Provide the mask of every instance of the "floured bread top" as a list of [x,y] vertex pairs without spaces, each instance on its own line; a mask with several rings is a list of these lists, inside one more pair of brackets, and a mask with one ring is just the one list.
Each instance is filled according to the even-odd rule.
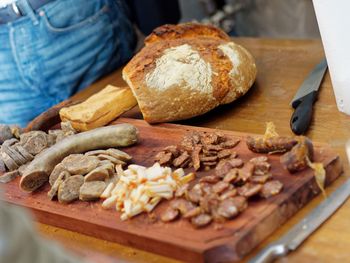
[[212,72],[211,65],[203,60],[198,52],[192,48],[189,44],[185,44],[178,46],[169,48],[163,51],[163,55],[156,60],[156,66],[154,70],[146,75],[146,83],[149,88],[156,89],[160,91],[168,89],[172,87],[179,86],[204,93],[208,94],[212,94],[213,90],[212,83]]
[[231,42],[225,44],[223,44],[217,47],[230,59],[230,60],[232,64],[232,68],[229,74],[231,75],[235,75],[238,74],[238,70],[237,69],[238,67],[241,63],[240,57],[238,51],[236,50],[235,43]]

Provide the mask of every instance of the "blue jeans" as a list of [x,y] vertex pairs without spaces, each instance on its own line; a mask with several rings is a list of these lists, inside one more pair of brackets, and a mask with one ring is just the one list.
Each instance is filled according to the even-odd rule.
[[128,60],[132,55],[136,38],[124,4],[118,0],[56,0],[45,5],[37,10],[33,11],[26,0],[18,0],[18,5],[26,15],[21,18],[7,24],[0,25],[0,123],[25,125],[31,120],[50,107],[69,97],[78,91],[86,87],[100,77],[114,70]]

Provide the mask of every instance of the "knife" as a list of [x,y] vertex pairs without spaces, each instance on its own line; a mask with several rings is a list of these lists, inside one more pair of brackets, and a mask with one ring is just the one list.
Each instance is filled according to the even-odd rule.
[[312,109],[313,105],[317,98],[318,91],[323,78],[327,68],[327,64],[326,59],[323,59],[313,70],[310,74],[304,81],[291,102],[291,105],[295,110],[291,118],[290,125],[293,132],[298,135],[302,134],[306,132],[310,124],[312,116]]
[[[249,261],[249,263],[263,263],[272,262],[278,258],[287,255],[291,251],[293,251],[326,220],[349,198],[350,192],[350,179],[349,179],[336,190],[329,196],[319,205],[306,217],[285,234],[284,236],[270,245],[257,255],[256,257]],[[350,141],[348,141],[346,145],[346,149],[348,158],[350,163]]]

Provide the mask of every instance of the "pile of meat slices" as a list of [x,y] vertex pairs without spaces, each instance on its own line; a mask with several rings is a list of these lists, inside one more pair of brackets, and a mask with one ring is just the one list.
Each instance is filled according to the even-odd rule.
[[51,130],[47,133],[40,131],[30,131],[22,134],[20,129],[17,129],[15,133],[11,137],[7,136],[3,142],[0,149],[0,173],[5,173],[0,176],[0,183],[6,183],[14,179],[22,174],[28,163],[32,161],[36,155],[43,151],[57,142],[68,136],[77,133],[68,122],[61,122],[61,130]]
[[87,152],[84,154],[72,154],[64,158],[61,163],[57,164],[49,177],[49,181],[51,188],[48,194],[49,198],[52,200],[57,196],[58,201],[61,203],[70,203],[78,199],[82,201],[91,201],[98,200],[105,189],[110,182],[114,182],[118,180],[117,169],[127,164],[132,158],[131,156],[124,152],[114,148],[103,150],[95,150]]
[[[203,227],[209,224],[213,221],[221,223],[238,215],[248,207],[248,200],[256,196],[266,198],[280,193],[283,187],[282,183],[274,179],[270,171],[271,166],[266,156],[256,157],[251,159],[245,163],[243,161],[233,149],[239,143],[239,139],[228,138],[224,135],[220,133],[199,133],[195,132],[185,136],[180,146],[169,146],[156,156],[156,160],[165,165],[179,165],[178,159],[180,158],[185,167],[192,167],[196,170],[201,169],[215,168],[215,173],[200,178],[198,182],[194,184],[186,184],[176,190],[175,197],[169,204],[166,210],[162,212],[160,217],[162,221],[167,222],[175,220],[181,216],[189,220],[196,227]],[[188,156],[185,161],[181,156]],[[209,163],[208,159],[211,158]]]
[[189,168],[193,167],[196,171],[200,169],[209,170],[217,165],[222,160],[230,158],[235,158],[238,154],[232,150],[240,141],[238,138],[230,138],[230,139],[223,134],[218,132],[216,133],[204,133],[192,132],[184,137],[180,146],[173,145],[167,147],[156,155],[155,160],[161,165],[165,166],[169,165],[174,167]]

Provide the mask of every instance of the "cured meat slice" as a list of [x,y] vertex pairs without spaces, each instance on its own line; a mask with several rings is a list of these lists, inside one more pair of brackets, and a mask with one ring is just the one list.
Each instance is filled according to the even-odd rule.
[[7,183],[13,180],[21,174],[17,171],[19,170],[15,170],[13,171],[12,171],[5,173],[2,175],[0,175],[0,183]]
[[227,219],[230,219],[238,215],[239,213],[239,211],[236,205],[236,201],[235,203],[232,199],[228,199],[221,201],[217,210],[217,213],[221,216]]
[[191,224],[197,228],[199,228],[204,227],[210,223],[211,223],[212,219],[212,217],[208,214],[201,214],[197,216],[191,218]]
[[[126,163],[125,162],[118,159],[112,156],[105,154],[100,154],[96,157],[100,160],[108,160],[114,164],[126,165]],[[92,157],[91,155],[90,157]]]
[[24,157],[27,161],[28,162],[34,159],[34,156],[31,154],[24,148],[21,145],[17,144],[13,146],[17,151],[19,153]]
[[279,181],[278,180],[274,180],[268,182],[263,185],[261,191],[260,190],[260,195],[265,198],[267,198],[277,194],[281,192],[283,188],[283,184]]
[[255,137],[248,136],[246,140],[246,143],[249,149],[254,152],[259,153],[281,152],[286,152],[292,149],[292,148],[296,143],[297,145],[297,140],[293,138],[289,137],[285,137],[279,136],[272,137],[265,140],[263,137],[253,138]]
[[86,182],[95,181],[104,181],[109,177],[109,173],[108,170],[103,167],[98,167],[88,173],[84,178],[85,183]]
[[9,171],[13,171],[19,168],[19,166],[14,162],[10,156],[4,152],[5,151],[0,150],[0,155],[2,159],[5,164],[5,165]]
[[49,183],[52,187],[53,186],[58,177],[61,173],[61,172],[66,171],[66,169],[62,163],[58,163],[60,164],[57,164],[51,173],[49,179]]
[[167,209],[161,213],[160,218],[163,222],[169,222],[174,220],[178,217],[180,213],[179,210],[175,209],[171,207],[167,207]]
[[79,198],[79,191],[84,182],[84,177],[81,175],[75,175],[66,179],[59,185],[58,194],[58,199],[60,203],[64,203],[66,204],[76,200]]
[[1,150],[5,152],[18,166],[20,166],[28,162],[25,158],[14,149],[5,145],[4,144],[1,148]]
[[49,192],[48,191],[48,196],[51,201],[57,194],[59,187],[64,181],[65,180],[70,177],[70,174],[66,171],[62,171],[59,175],[57,179],[56,179]]
[[241,196],[248,198],[253,196],[257,194],[261,191],[262,187],[262,185],[260,184],[256,184],[246,183],[246,184],[238,188],[238,194]]
[[83,201],[89,201],[98,200],[105,189],[106,187],[106,183],[102,181],[94,181],[90,182],[86,182],[81,186],[80,191],[79,199]]
[[72,174],[77,174],[84,175],[88,173],[97,167],[99,163],[99,159],[97,157],[93,156],[86,156],[82,154],[71,154],[63,159],[61,163],[65,169],[66,170]]
[[307,159],[308,159],[313,162],[313,145],[311,141],[311,140],[306,137],[300,135],[298,144],[294,146],[291,150],[280,157],[280,160],[283,165],[290,173],[294,173],[302,170],[308,167],[307,163]]
[[22,134],[20,136],[21,145],[31,154],[35,156],[49,146],[48,143],[48,136],[45,132],[39,131],[30,131],[30,132]]

